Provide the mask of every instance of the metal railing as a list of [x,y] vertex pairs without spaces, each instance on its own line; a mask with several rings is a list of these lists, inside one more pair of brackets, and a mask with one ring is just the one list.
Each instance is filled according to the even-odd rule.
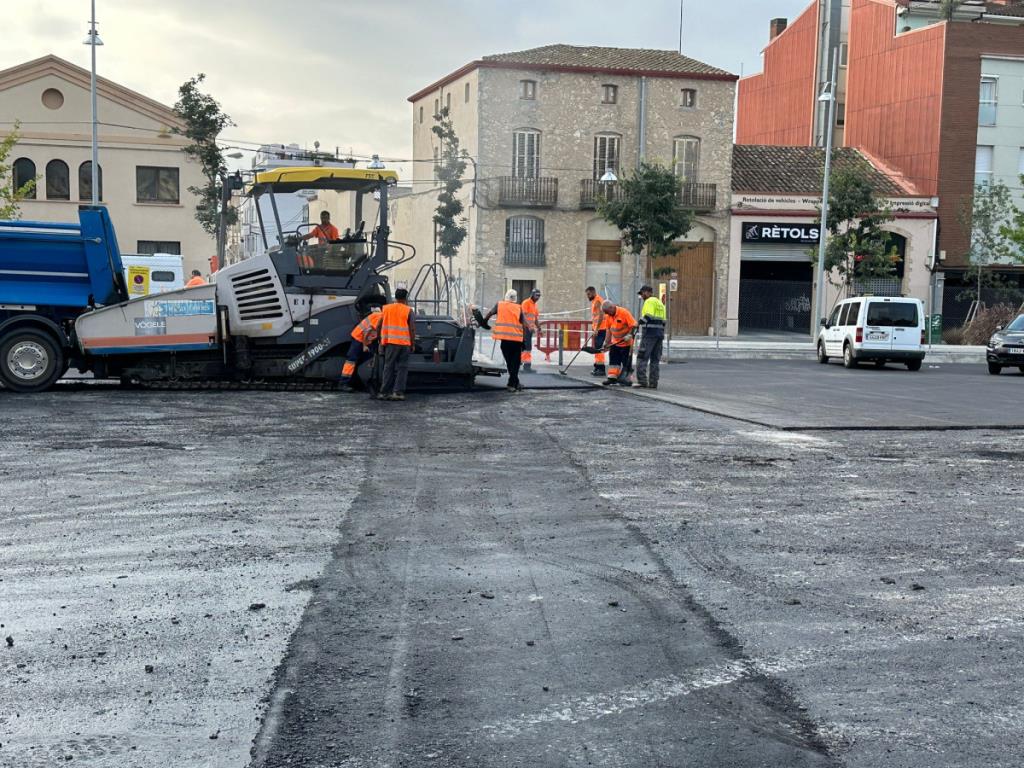
[[542,241],[535,241],[526,240],[522,241],[505,241],[505,258],[504,263],[509,266],[536,267],[546,267],[546,243]]
[[594,179],[582,179],[580,185],[580,209],[595,209],[600,200],[620,200],[622,195],[622,187],[616,182],[604,182]]
[[509,176],[498,177],[499,191],[499,204],[505,206],[552,207],[557,204],[558,190],[558,179],[554,177],[536,177],[528,178]]
[[717,206],[717,185],[713,183],[682,182],[680,188],[680,197],[683,207],[699,212],[710,212],[715,210]]

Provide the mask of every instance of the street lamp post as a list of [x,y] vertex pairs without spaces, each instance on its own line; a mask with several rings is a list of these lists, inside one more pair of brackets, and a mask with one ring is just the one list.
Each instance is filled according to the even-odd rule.
[[826,234],[828,225],[831,159],[834,123],[834,110],[836,102],[837,75],[839,52],[837,47],[833,54],[831,78],[828,90],[819,97],[819,101],[828,102],[825,136],[825,149],[821,220],[819,235],[819,248],[816,279],[815,314],[810,330],[812,341],[817,338],[819,325],[824,316],[825,284],[825,262],[827,242]]
[[91,203],[94,207],[99,201],[98,133],[97,100],[96,67],[96,47],[104,45],[96,30],[96,15],[95,0],[91,1],[91,14],[90,29],[84,44],[91,46],[91,76],[90,85],[92,133],[91,142],[92,157],[91,162]]

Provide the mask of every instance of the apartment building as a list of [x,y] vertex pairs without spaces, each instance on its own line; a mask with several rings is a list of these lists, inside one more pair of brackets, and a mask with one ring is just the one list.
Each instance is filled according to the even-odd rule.
[[[99,157],[99,198],[110,210],[122,252],[182,254],[186,270],[199,269],[206,273],[216,245],[194,218],[196,199],[187,189],[205,183],[199,166],[182,152],[188,142],[172,130],[183,126],[171,108],[99,76],[97,82]],[[91,119],[89,71],[51,54],[0,72],[0,130],[9,131],[16,121],[21,122],[20,137],[10,156],[15,187],[36,177],[36,192],[20,204],[22,217],[32,221],[76,221],[78,205],[91,203]]]
[[646,266],[624,251],[619,232],[596,214],[598,196],[619,194],[618,183],[601,179],[624,178],[643,160],[659,162],[676,170],[682,202],[696,211],[696,224],[681,240],[679,253],[656,265],[677,272],[681,289],[672,297],[676,333],[708,334],[714,314],[712,302],[716,289],[724,317],[729,245],[728,218],[735,75],[671,51],[551,45],[529,50],[488,56],[470,63],[412,95],[414,163],[412,196],[400,202],[395,236],[415,243],[421,264],[433,254],[433,214],[437,196],[433,161],[438,155],[433,116],[446,106],[470,163],[463,192],[469,235],[451,269],[465,296],[486,305],[510,287],[524,295],[535,287],[543,290],[543,312],[579,311],[585,304],[584,287],[594,284],[602,294],[632,305]]
[[[836,119],[844,145],[861,149],[902,173],[918,191],[938,198],[939,230],[937,244],[939,265],[954,281],[968,263],[971,235],[963,213],[970,210],[975,183],[1004,182],[1022,199],[1019,177],[1024,167],[1024,3],[1019,0],[965,0],[945,19],[939,0],[849,0],[848,21],[841,25],[841,78],[844,82]],[[799,18],[773,36],[764,52],[764,72],[739,82],[737,143],[745,144],[815,145],[815,113],[819,89],[818,66],[828,55],[817,32],[832,5],[822,0],[812,3]]]

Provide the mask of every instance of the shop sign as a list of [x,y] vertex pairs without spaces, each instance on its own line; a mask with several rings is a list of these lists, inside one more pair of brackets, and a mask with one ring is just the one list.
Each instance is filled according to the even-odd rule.
[[743,222],[742,227],[742,243],[815,244],[819,242],[820,227],[816,224],[804,224],[789,222]]

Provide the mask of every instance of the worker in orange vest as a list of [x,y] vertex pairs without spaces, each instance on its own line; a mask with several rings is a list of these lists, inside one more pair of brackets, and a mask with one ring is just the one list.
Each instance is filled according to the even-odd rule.
[[521,307],[517,302],[518,295],[515,290],[508,290],[503,300],[498,302],[484,318],[485,324],[492,316],[498,316],[492,327],[492,337],[500,342],[500,346],[509,374],[508,389],[511,393],[523,390],[519,381],[519,371],[522,359],[524,332],[527,323]]
[[191,277],[185,285],[186,288],[190,288],[199,286],[206,285],[206,281],[202,277],[200,270],[192,270]]
[[631,368],[632,344],[638,324],[633,315],[623,307],[618,307],[613,302],[605,300],[602,306],[602,311],[609,319],[605,348],[609,350],[608,377],[603,385],[628,385]]
[[524,321],[523,350],[521,354],[522,370],[528,372],[532,370],[532,341],[535,333],[539,334],[539,319],[540,315],[537,302],[541,296],[540,290],[533,289],[529,298],[522,302],[521,309]]
[[379,337],[383,314],[380,309],[374,309],[369,315],[361,320],[351,332],[351,340],[346,360],[343,366],[340,382],[342,391],[349,392],[354,391],[350,383],[359,365],[371,356]]
[[380,329],[380,342],[384,357],[384,370],[381,388],[376,397],[380,400],[404,400],[409,358],[415,345],[415,317],[412,309],[408,304],[408,291],[402,287],[395,291],[395,302],[387,304],[382,308],[382,319]]
[[319,244],[326,244],[332,241],[340,239],[340,233],[336,226],[330,222],[330,212],[325,210],[320,213],[320,224],[315,226],[311,231],[299,239],[305,241],[314,238],[318,239]]
[[[603,311],[604,299],[598,294],[593,286],[588,286],[585,293],[590,303],[593,340],[592,346],[599,350],[604,347],[606,334],[610,321]],[[598,351],[594,357],[594,366],[591,376],[606,376],[606,354],[602,351]]]

